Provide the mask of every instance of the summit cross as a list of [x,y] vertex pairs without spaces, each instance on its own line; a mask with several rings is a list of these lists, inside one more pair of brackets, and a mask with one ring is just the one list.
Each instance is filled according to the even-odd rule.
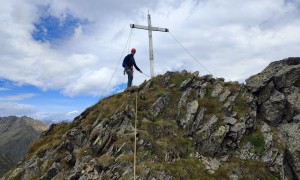
[[149,42],[149,50],[150,66],[151,78],[154,77],[154,61],[153,46],[152,35],[152,31],[158,31],[165,32],[169,32],[169,29],[165,28],[156,27],[152,27],[151,22],[151,18],[149,13],[149,11],[147,16],[148,18],[148,26],[139,25],[135,24],[130,24],[130,27],[133,28],[148,30]]

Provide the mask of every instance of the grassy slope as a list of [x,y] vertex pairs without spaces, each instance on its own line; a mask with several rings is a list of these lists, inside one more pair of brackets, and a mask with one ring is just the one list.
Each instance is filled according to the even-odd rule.
[[[192,179],[228,179],[230,175],[236,171],[240,171],[245,178],[256,179],[272,179],[272,176],[267,169],[264,164],[252,161],[242,161],[238,159],[231,159],[220,168],[214,175],[210,175],[205,172],[204,165],[198,160],[189,156],[197,151],[193,145],[191,140],[186,134],[186,132],[179,128],[175,119],[177,112],[178,103],[182,93],[178,88],[181,82],[191,75],[182,76],[178,73],[171,76],[170,84],[176,84],[177,88],[171,89],[161,86],[163,76],[158,76],[153,79],[153,87],[145,91],[146,96],[146,100],[142,100],[138,98],[138,132],[140,137],[150,145],[143,147],[138,145],[137,163],[139,164],[138,169],[138,175],[145,176],[146,172],[144,166],[148,167],[150,172],[155,176],[159,176],[159,171],[163,171],[177,179],[183,178]],[[84,129],[89,129],[100,114],[102,119],[109,118],[118,109],[123,109],[127,105],[134,107],[134,103],[135,96],[127,92],[123,92],[103,99],[93,106],[87,109],[88,114],[80,124],[70,123],[63,123],[54,128],[53,133],[36,141],[30,148],[27,159],[61,143],[63,139],[59,138],[66,132],[73,127],[80,126]],[[99,157],[93,155],[92,151],[88,151],[89,147],[82,147],[77,157],[82,156],[85,154],[90,154],[99,160],[104,166],[108,166],[116,161],[123,165],[133,162],[133,137],[125,136],[119,136],[114,144],[117,148],[125,144],[123,150],[128,150],[127,154],[118,159],[105,154]],[[168,108],[152,122],[142,120],[149,114],[148,110],[158,97],[166,93],[171,92],[171,99]],[[208,95],[202,100],[198,99],[200,105],[205,106],[210,114],[216,114],[220,117],[225,116],[220,108],[223,105],[209,96],[212,90],[211,87],[207,87]],[[243,102],[242,96],[236,101],[240,104],[234,108],[239,114],[244,115],[248,110]],[[228,83],[224,85],[228,87],[233,91],[237,91],[239,86]],[[170,162],[165,161],[166,153],[170,153],[174,161]],[[188,102],[195,98],[195,91],[192,91],[190,96]],[[134,124],[134,118],[131,118],[132,124]],[[254,135],[254,139],[261,135]],[[260,148],[260,144],[256,145]]]

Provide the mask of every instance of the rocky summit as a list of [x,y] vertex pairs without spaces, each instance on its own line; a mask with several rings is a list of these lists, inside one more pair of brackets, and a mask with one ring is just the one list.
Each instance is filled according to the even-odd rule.
[[[237,82],[225,82],[223,78],[215,78],[211,75],[200,76],[198,72],[168,72],[143,83],[138,87],[128,88],[123,92],[103,99],[83,112],[70,123],[53,124],[30,147],[25,158],[13,169],[5,175],[2,179],[29,179],[54,180],[65,179],[69,180],[102,179],[134,179],[134,168],[136,167],[136,179],[230,179],[234,180],[243,179],[300,179],[300,58],[289,58],[279,61],[273,62],[260,73],[247,79],[245,85]],[[137,125],[136,142],[135,139],[135,123]],[[134,153],[135,141],[138,150]],[[133,164],[136,156],[136,166]]]

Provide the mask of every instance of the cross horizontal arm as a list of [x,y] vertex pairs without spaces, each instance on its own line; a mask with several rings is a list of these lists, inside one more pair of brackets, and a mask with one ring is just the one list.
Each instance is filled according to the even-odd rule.
[[141,29],[155,31],[169,32],[169,29],[165,28],[154,27],[150,27],[150,30],[148,26],[137,25],[135,24],[130,24],[130,27],[133,28]]

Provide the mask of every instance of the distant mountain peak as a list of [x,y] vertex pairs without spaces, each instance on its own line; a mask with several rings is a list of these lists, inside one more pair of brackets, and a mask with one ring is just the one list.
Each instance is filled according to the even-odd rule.
[[1,154],[0,163],[1,175],[7,171],[14,165],[24,157],[30,144],[39,137],[41,132],[45,130],[49,127],[41,122],[42,121],[35,120],[29,117],[24,116],[22,117],[11,116],[7,117],[0,117],[0,156]]

